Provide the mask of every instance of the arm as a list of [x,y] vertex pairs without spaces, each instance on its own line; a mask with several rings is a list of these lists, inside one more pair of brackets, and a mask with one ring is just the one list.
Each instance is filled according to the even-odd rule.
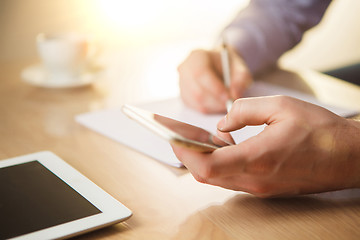
[[209,51],[203,50],[199,50],[193,51],[183,63],[178,67],[180,91],[183,101],[189,106],[204,113],[225,112],[225,104],[228,99],[236,99],[242,97],[244,92],[253,81],[252,74],[258,73],[275,64],[280,55],[291,48],[301,40],[302,35],[305,31],[319,22],[328,5],[331,0],[253,0],[247,8],[239,13],[238,17],[225,29],[225,39],[231,47],[230,57],[231,67],[231,81],[230,90],[225,87],[222,78],[222,70],[220,62],[220,53],[216,50]]
[[252,0],[247,8],[240,12],[233,22],[226,28],[224,33],[229,44],[235,47],[237,51],[244,59],[252,73],[257,73],[274,64],[283,53],[292,48],[300,41],[305,31],[318,24],[331,1],[332,0]]

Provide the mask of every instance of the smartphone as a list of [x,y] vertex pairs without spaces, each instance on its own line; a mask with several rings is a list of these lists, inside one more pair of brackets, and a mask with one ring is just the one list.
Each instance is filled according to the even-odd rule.
[[201,128],[179,121],[166,117],[129,105],[123,105],[122,110],[125,115],[134,120],[151,131],[168,141],[172,144],[177,145],[201,152],[211,152],[221,147],[228,146],[233,144]]

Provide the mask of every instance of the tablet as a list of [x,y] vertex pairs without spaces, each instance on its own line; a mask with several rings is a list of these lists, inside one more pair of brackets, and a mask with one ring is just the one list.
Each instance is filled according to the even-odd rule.
[[71,237],[126,220],[132,215],[131,211],[92,182],[53,153],[48,151],[44,151],[0,161],[0,239],[62,239]]

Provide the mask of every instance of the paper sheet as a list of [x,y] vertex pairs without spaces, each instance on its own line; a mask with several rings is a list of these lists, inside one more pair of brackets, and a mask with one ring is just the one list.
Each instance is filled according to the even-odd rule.
[[[127,117],[122,113],[120,108],[116,109],[107,109],[95,112],[86,113],[76,116],[76,121],[93,130],[162,162],[177,167],[181,167],[182,165],[175,156],[168,142],[159,137]],[[223,117],[223,114],[209,115],[202,114],[186,107],[182,102],[180,98],[174,98],[161,101],[137,105],[137,106],[150,111],[203,128],[215,134],[217,122]],[[357,110],[345,109],[326,105],[321,103],[312,96],[288,89],[261,82],[255,82],[247,92],[246,96],[264,96],[281,94],[291,96],[322,106],[335,113],[342,116],[348,116],[356,114]],[[237,143],[245,140],[261,132],[265,126],[249,126],[232,133],[233,138]]]

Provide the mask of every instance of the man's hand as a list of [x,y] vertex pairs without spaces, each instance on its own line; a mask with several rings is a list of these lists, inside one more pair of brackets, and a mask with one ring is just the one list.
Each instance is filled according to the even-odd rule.
[[185,104],[201,112],[205,113],[226,112],[226,101],[229,99],[236,99],[242,97],[243,93],[252,81],[252,77],[247,67],[241,57],[236,54],[234,50],[229,49],[230,62],[231,82],[230,91],[225,86],[222,78],[221,59],[219,51],[194,50],[178,68],[181,96]]
[[198,181],[231,189],[248,192],[261,197],[292,195],[311,193],[360,187],[360,122],[343,118],[321,107],[286,96],[276,96],[272,97],[246,98],[237,100],[228,114],[218,125],[218,129],[223,132],[227,132],[239,129],[247,125],[268,125],[261,133],[236,145],[220,148],[209,154],[204,154],[173,146],[175,154],[183,163]]

